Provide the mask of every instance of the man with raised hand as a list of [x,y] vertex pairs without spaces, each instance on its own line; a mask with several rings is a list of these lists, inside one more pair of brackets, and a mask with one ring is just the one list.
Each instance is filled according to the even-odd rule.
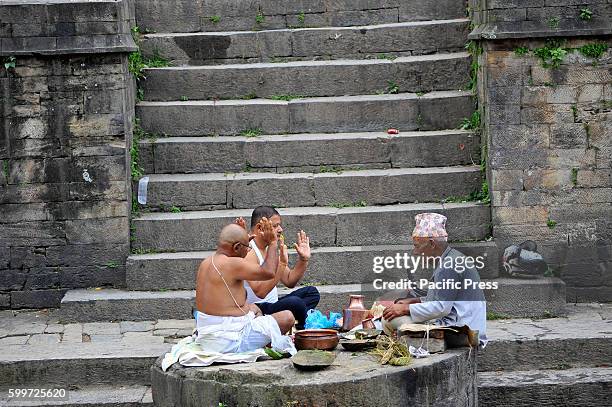
[[[247,254],[246,259],[257,265],[262,264],[265,258],[271,251],[277,254],[277,249],[271,247],[262,239],[260,221],[263,217],[269,219],[277,236],[281,240],[278,246],[278,267],[273,278],[256,280],[252,279],[245,283],[248,301],[256,304],[265,315],[287,310],[291,311],[297,322],[297,329],[303,329],[308,310],[316,308],[321,296],[315,286],[308,286],[300,288],[282,297],[278,297],[277,284],[281,283],[289,288],[295,287],[304,276],[311,256],[311,251],[308,237],[305,232],[300,230],[297,234],[297,242],[293,245],[298,255],[298,259],[293,269],[288,267],[288,253],[282,233],[281,216],[274,208],[267,206],[261,206],[254,209],[251,218],[251,234],[255,236],[250,243],[252,250]],[[243,218],[237,218],[236,223],[246,229],[246,223]]]
[[249,250],[249,240],[253,238],[248,235],[245,229],[235,224],[225,226],[220,233],[216,252],[201,263],[197,272],[196,295],[197,316],[196,320],[197,336],[196,342],[206,351],[221,353],[240,353],[253,351],[272,343],[273,348],[283,350],[294,349],[289,337],[283,335],[291,329],[294,323],[293,315],[288,311],[282,311],[263,316],[258,308],[247,301],[247,295],[244,284],[246,280],[259,281],[274,278],[278,268],[278,258],[276,254],[278,239],[270,221],[264,217],[259,220],[257,230],[257,238],[271,249],[261,264],[255,264],[245,258]]
[[487,342],[486,329],[486,303],[483,291],[475,284],[480,282],[479,274],[473,266],[469,267],[465,262],[465,255],[447,245],[448,235],[445,228],[447,218],[441,214],[433,213],[422,213],[415,216],[416,224],[412,236],[414,247],[414,255],[436,260],[439,264],[433,273],[431,280],[437,288],[430,288],[425,297],[404,299],[399,300],[393,305],[386,308],[383,313],[383,326],[388,333],[393,333],[405,323],[421,323],[426,321],[443,326],[467,326],[471,329],[479,332],[480,345],[485,346]]

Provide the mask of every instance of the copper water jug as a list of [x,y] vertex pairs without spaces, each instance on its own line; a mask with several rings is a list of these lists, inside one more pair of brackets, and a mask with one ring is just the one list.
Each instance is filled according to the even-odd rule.
[[368,311],[366,309],[364,305],[364,299],[363,295],[350,295],[349,303],[347,308],[343,310],[343,323],[342,330],[347,331],[362,323],[363,320],[366,316]]

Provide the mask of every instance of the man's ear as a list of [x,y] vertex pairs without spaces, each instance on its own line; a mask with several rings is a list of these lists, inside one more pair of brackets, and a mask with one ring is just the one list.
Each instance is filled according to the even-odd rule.
[[233,248],[234,253],[238,253],[239,247],[239,242],[237,242],[232,245],[232,250]]

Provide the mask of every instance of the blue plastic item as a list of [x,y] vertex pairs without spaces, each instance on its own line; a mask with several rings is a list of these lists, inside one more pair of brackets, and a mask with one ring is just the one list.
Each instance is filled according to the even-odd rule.
[[305,323],[305,329],[315,329],[336,328],[340,328],[339,319],[343,316],[339,313],[330,312],[329,317],[322,314],[319,310],[311,309],[308,313]]

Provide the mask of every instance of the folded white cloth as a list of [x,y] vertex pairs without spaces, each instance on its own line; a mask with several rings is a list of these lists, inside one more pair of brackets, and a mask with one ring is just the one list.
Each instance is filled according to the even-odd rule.
[[229,363],[254,362],[260,357],[266,355],[264,349],[260,348],[249,352],[235,353],[221,353],[202,349],[200,344],[196,343],[193,337],[186,337],[173,346],[170,352],[165,355],[162,361],[162,370],[165,371],[177,361],[183,366],[190,367],[203,367],[208,366],[214,363]]

